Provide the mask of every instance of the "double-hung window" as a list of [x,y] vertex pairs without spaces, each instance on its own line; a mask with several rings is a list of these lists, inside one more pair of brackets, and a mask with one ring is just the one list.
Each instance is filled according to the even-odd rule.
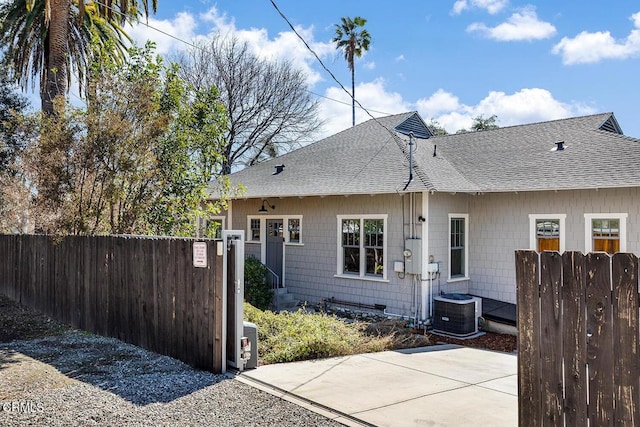
[[301,220],[300,216],[295,218],[287,218],[288,239],[287,241],[291,243],[301,243]]
[[386,279],[385,263],[386,243],[385,233],[387,219],[386,215],[378,215],[374,216],[338,216],[338,254],[337,275],[376,279]]
[[605,252],[612,254],[619,252],[626,252],[626,227],[627,213],[604,213],[602,214],[585,214],[585,252]]
[[449,280],[461,280],[468,279],[468,241],[469,219],[468,214],[449,214]]
[[529,214],[530,228],[530,248],[539,252],[546,251],[557,251],[561,253],[565,251],[565,222],[566,214]]
[[258,218],[249,218],[249,234],[248,232],[249,239],[247,240],[254,241],[260,241],[261,237],[261,220]]

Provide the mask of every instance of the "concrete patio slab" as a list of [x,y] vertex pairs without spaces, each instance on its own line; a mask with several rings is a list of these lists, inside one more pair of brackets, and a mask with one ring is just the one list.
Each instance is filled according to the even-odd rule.
[[388,426],[517,426],[517,355],[449,345],[441,345],[414,349],[357,355],[345,357],[263,366],[242,373],[239,378],[256,382],[282,396],[301,399],[305,404],[316,405],[324,410],[332,410],[349,422],[358,421],[365,425]]

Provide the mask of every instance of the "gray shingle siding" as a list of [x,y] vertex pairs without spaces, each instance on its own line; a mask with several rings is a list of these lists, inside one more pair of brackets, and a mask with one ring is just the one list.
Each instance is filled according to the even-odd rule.
[[[623,135],[612,113],[594,115],[462,134],[415,139],[413,179],[405,193],[415,193],[416,217],[423,214],[428,222],[413,224],[418,236],[428,224],[428,253],[441,263],[441,274],[434,284],[438,292],[466,292],[515,303],[514,250],[529,247],[529,214],[566,214],[566,249],[583,251],[585,247],[585,213],[627,213],[627,251],[640,252],[640,140]],[[401,202],[409,176],[408,136],[389,129],[420,117],[412,112],[366,122],[303,148],[231,175],[232,181],[246,186],[247,194],[233,202],[233,229],[246,229],[247,215],[256,215],[262,199],[267,198],[278,207],[270,215],[302,215],[302,246],[288,245],[285,250],[286,285],[299,299],[315,303],[331,297],[368,304],[384,304],[394,313],[413,314],[417,308],[415,282],[408,276],[401,280],[393,271],[393,261],[402,259],[404,239],[410,236],[408,207]],[[388,283],[336,278],[337,248],[337,214],[389,214],[385,237],[389,245],[385,254]],[[448,283],[448,213],[469,214],[469,280]],[[246,252],[260,257],[261,245],[250,243]],[[420,212],[423,194],[428,194],[428,212]],[[273,176],[275,165],[286,165],[282,173]],[[564,151],[554,151],[557,141],[563,141]]]

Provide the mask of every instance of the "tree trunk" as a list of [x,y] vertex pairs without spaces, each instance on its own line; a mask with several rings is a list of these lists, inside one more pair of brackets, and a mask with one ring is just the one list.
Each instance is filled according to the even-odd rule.
[[352,126],[355,126],[355,70],[353,62],[351,66],[352,87]]
[[54,111],[54,100],[59,96],[64,96],[67,91],[68,74],[67,63],[67,44],[69,28],[68,27],[68,21],[70,10],[70,0],[49,0],[51,13],[48,31],[47,42],[47,57],[45,60],[45,72],[44,86],[41,86],[41,94],[42,111],[46,114],[51,115]]

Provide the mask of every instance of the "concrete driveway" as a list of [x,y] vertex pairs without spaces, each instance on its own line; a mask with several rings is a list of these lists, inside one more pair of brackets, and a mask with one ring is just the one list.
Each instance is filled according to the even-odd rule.
[[517,426],[517,355],[449,345],[440,345],[406,350],[392,351],[293,363],[262,366],[242,373],[238,379],[300,404],[347,425],[408,426]]

